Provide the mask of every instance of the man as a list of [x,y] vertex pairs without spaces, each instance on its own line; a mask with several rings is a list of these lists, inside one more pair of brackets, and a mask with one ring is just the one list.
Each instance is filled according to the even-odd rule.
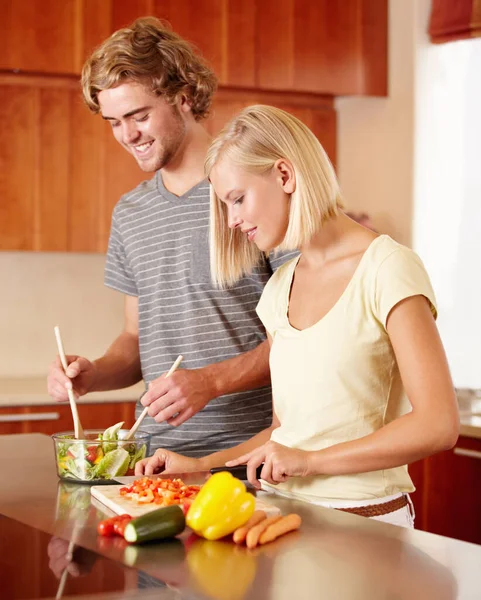
[[[230,447],[250,438],[271,423],[271,393],[269,385],[268,348],[263,328],[255,313],[256,304],[274,266],[267,261],[233,288],[224,291],[214,288],[210,280],[208,240],[209,206],[209,185],[204,176],[203,163],[210,139],[201,122],[207,115],[216,86],[215,76],[188,44],[154,18],[142,18],[134,22],[131,27],[117,31],[98,48],[86,62],[82,74],[83,96],[89,108],[110,123],[115,138],[136,160],[142,170],[156,174],[122,197],[114,209],[105,273],[105,284],[125,294],[125,328],[103,356],[92,362],[83,357],[70,356],[66,376],[58,359],[51,365],[48,378],[48,391],[57,402],[67,400],[67,385],[79,396],[92,391],[117,389],[131,385],[143,378],[148,388],[136,410],[138,416],[145,405],[150,408],[141,428],[152,433],[152,450],[161,447],[195,457]],[[167,379],[165,374],[180,353],[185,357],[181,367]]]

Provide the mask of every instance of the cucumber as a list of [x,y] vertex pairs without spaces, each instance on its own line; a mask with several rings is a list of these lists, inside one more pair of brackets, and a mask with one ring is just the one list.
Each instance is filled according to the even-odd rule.
[[170,506],[159,508],[137,518],[131,520],[125,528],[124,533],[125,540],[131,543],[140,543],[152,540],[157,540],[174,537],[182,532],[185,528],[185,518],[182,508],[178,505],[170,505]]

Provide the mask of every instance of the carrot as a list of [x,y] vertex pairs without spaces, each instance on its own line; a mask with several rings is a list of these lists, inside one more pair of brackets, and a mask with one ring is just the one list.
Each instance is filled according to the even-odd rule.
[[240,544],[244,542],[246,538],[248,531],[253,527],[262,521],[267,517],[265,511],[259,510],[255,511],[248,521],[241,527],[235,530],[233,534],[233,540],[236,544]]
[[254,548],[257,544],[262,533],[271,525],[283,518],[279,515],[276,516],[272,516],[265,519],[250,529],[247,533],[246,540],[246,544],[249,549]]
[[284,517],[267,527],[262,533],[259,538],[259,544],[261,545],[272,541],[284,534],[299,528],[301,524],[301,518],[298,514],[292,513]]

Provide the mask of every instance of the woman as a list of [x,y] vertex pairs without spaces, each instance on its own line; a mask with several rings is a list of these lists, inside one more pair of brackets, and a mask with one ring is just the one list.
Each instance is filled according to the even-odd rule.
[[[138,467],[138,471],[208,468],[227,462],[228,467],[246,463],[250,482],[259,487],[254,471],[261,464],[263,486],[283,495],[411,527],[414,519],[408,493],[414,490],[405,465],[451,447],[457,440],[459,425],[457,403],[443,347],[435,323],[436,311],[434,294],[424,267],[415,253],[384,235],[380,235],[359,225],[342,212],[342,201],[334,171],[320,143],[306,126],[286,112],[269,106],[255,106],[242,110],[212,143],[206,159],[206,172],[212,184],[211,203],[211,266],[213,278],[220,286],[229,285],[254,268],[264,252],[299,249],[300,255],[277,270],[266,286],[256,311],[268,332],[274,411],[272,426],[244,444],[191,463],[161,452]],[[406,393],[411,408],[403,403],[402,387]]]

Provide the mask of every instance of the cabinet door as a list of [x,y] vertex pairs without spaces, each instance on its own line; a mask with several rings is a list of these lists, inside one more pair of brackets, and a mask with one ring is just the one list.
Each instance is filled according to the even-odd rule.
[[65,406],[58,406],[53,404],[49,405],[32,407],[4,407],[0,408],[0,435],[19,433],[43,433],[49,435],[53,433],[72,429],[72,419],[70,413],[70,408]]
[[[69,404],[50,404],[40,406],[0,408],[0,435],[19,433],[43,433],[47,435],[60,432],[73,430],[73,422]],[[130,428],[135,421],[135,402],[113,402],[109,403],[78,404],[79,415],[84,429],[104,429],[120,421],[125,421],[125,428]]]
[[481,544],[481,512],[479,508],[479,504],[481,497],[481,440],[460,437],[455,449],[430,457],[427,461],[425,475],[426,527],[427,531],[470,542]]
[[[78,404],[79,415],[84,429],[104,429],[124,420],[124,428],[129,429],[135,423],[135,402],[125,402],[121,403],[115,402],[107,403],[83,404]],[[74,426],[71,420],[69,430]]]

